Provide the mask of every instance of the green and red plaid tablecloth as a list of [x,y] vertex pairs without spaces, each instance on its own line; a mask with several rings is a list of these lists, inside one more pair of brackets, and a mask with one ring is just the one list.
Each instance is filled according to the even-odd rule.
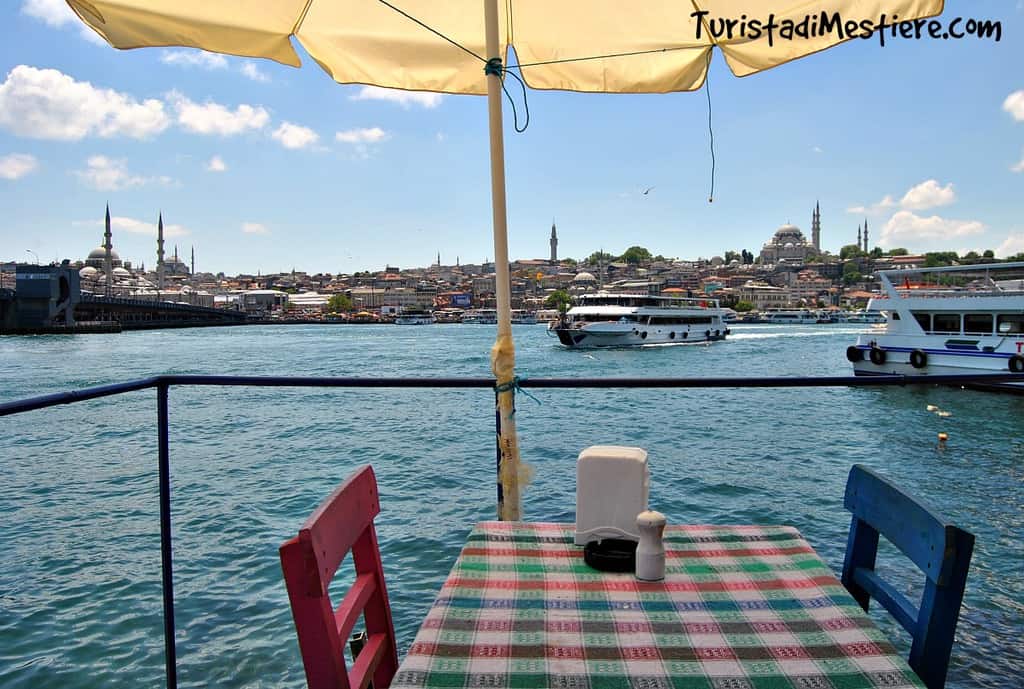
[[795,528],[744,526],[668,526],[665,535],[667,573],[664,582],[641,583],[631,574],[602,574],[584,563],[581,547],[573,545],[574,526],[565,524],[486,522],[476,525],[391,685],[396,689],[431,687],[480,687],[589,689],[835,689],[923,687],[918,679]]

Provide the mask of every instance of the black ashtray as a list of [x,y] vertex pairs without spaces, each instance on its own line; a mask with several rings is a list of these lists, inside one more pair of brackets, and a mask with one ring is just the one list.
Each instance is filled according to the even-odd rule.
[[635,555],[638,543],[634,541],[625,539],[608,538],[598,541],[589,541],[584,548],[584,561],[591,567],[599,571],[624,573],[635,571]]

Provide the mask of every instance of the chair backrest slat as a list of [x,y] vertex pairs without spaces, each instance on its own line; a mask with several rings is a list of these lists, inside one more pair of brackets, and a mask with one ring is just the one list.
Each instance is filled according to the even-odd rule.
[[[371,467],[364,466],[351,476],[321,504],[301,528],[297,536],[284,543],[279,550],[308,685],[312,689],[364,689],[372,678],[375,689],[387,689],[398,667],[394,631],[373,520],[380,510],[375,476]],[[351,550],[357,579],[336,610],[331,603],[328,587],[342,561]],[[361,615],[365,619],[369,642],[360,653],[349,674],[345,661],[345,644]]]
[[[930,689],[941,689],[944,685],[974,543],[973,535],[943,521],[930,510],[869,469],[856,464],[850,471],[844,504],[853,514],[841,582],[866,611],[872,596],[887,609],[913,637],[908,663]],[[919,610],[875,571],[879,534],[895,545],[925,573],[925,589]]]
[[905,494],[870,469],[857,465],[851,470],[846,488],[844,506],[857,517],[884,535],[936,583],[942,583],[948,578],[952,560],[952,526],[946,524],[926,507]]

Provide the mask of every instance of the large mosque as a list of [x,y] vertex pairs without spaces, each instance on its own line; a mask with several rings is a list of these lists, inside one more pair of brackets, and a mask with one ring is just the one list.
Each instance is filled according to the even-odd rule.
[[820,204],[817,204],[812,212],[812,238],[809,243],[805,236],[797,226],[787,223],[778,228],[771,240],[763,245],[760,255],[762,263],[767,264],[792,263],[796,264],[806,262],[808,258],[821,256],[820,239]]
[[83,291],[110,297],[126,297],[149,300],[157,299],[196,302],[197,293],[189,286],[183,283],[192,275],[195,260],[194,247],[192,251],[192,268],[179,258],[176,246],[173,256],[165,259],[162,214],[159,215],[157,231],[157,269],[148,273],[143,268],[133,272],[129,263],[124,262],[113,247],[109,205],[106,209],[104,239],[103,244],[90,252],[79,272]]

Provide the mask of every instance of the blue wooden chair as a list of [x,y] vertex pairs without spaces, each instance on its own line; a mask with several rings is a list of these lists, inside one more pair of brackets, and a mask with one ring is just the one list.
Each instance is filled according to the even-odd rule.
[[[869,469],[856,464],[851,469],[846,487],[844,506],[853,514],[842,575],[842,583],[866,612],[871,598],[875,598],[911,635],[913,640],[908,663],[929,689],[940,689],[944,687],[951,650],[974,544],[973,535],[945,522],[924,506]],[[919,610],[890,584],[882,580],[875,571],[875,565],[879,534],[883,535],[919,567],[927,576]]]

